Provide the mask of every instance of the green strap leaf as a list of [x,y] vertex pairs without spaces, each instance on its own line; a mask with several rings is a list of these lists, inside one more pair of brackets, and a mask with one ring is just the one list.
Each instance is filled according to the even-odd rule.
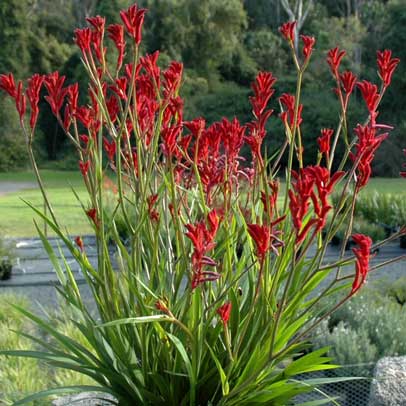
[[129,318],[120,319],[116,320],[96,326],[97,328],[117,326],[121,325],[130,324],[142,324],[149,323],[166,321],[167,322],[173,322],[174,320],[173,318],[165,315],[153,315],[149,316],[144,316]]

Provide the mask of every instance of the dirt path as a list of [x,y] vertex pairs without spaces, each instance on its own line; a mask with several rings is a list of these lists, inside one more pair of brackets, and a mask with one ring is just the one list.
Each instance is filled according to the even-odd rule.
[[36,188],[36,183],[30,182],[16,182],[0,181],[0,196],[2,196],[8,193],[16,192],[21,190],[28,189]]

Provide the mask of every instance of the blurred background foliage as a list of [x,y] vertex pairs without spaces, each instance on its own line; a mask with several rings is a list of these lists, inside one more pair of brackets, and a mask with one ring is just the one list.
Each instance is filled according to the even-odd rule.
[[[306,143],[306,156],[311,162],[317,153],[316,140],[322,127],[336,127],[338,120],[338,105],[332,89],[334,85],[325,62],[327,50],[338,45],[347,51],[348,56],[343,63],[343,68],[352,70],[361,78],[377,82],[375,51],[389,48],[401,61],[390,89],[380,109],[380,121],[393,124],[396,128],[378,153],[373,174],[381,176],[397,176],[402,162],[401,148],[405,146],[404,132],[406,125],[403,109],[406,104],[406,47],[406,0],[138,0],[140,5],[149,9],[144,30],[143,52],[161,51],[160,62],[163,66],[173,59],[182,61],[186,67],[183,91],[186,118],[204,115],[210,123],[226,115],[229,119],[236,116],[244,122],[250,120],[250,108],[247,98],[250,93],[249,85],[259,70],[270,70],[278,77],[277,92],[271,104],[275,111],[267,139],[268,157],[274,153],[284,137],[277,113],[280,109],[276,98],[284,92],[292,92],[295,87],[294,71],[288,49],[278,32],[278,27],[293,15],[300,20],[300,33],[316,36],[317,41],[311,64],[306,74],[303,92],[304,116],[303,132]],[[107,17],[107,23],[119,22],[119,10],[132,5],[132,0],[5,0],[0,2],[0,72],[14,72],[18,79],[23,79],[35,72],[48,73],[57,70],[68,76],[70,82],[78,81],[82,88],[82,103],[86,103],[86,75],[80,63],[80,55],[73,41],[73,29],[86,25],[85,17],[99,14]],[[69,159],[72,152],[68,142],[56,123],[47,105],[43,103],[36,141],[36,147],[43,164],[57,163],[59,167],[75,165],[75,160]],[[18,128],[13,105],[2,97],[0,101],[0,171],[8,171],[25,165],[27,161]],[[350,129],[366,118],[366,112],[358,92],[350,105]]]

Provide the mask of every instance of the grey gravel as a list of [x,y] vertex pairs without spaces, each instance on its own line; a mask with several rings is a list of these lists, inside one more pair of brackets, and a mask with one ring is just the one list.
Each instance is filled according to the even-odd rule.
[[57,399],[52,402],[52,406],[69,406],[73,405],[78,406],[109,406],[118,404],[115,398],[110,395],[105,393],[91,392],[85,392],[80,394],[76,395],[62,397]]
[[401,357],[385,357],[378,361],[375,368],[374,377],[371,387],[369,406],[406,406],[406,356]]

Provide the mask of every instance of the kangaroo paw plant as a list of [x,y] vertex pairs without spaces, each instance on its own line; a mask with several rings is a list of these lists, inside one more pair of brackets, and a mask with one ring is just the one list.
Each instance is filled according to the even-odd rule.
[[[134,5],[120,13],[123,24],[106,25],[103,17],[86,18],[90,27],[75,30],[75,36],[89,80],[86,105],[78,105],[79,84],[65,84],[65,77],[56,72],[44,76],[35,73],[24,85],[10,74],[0,74],[0,86],[15,102],[30,158],[44,198],[44,209],[31,208],[63,242],[79,264],[94,301],[96,313],[86,305],[68,261],[58,260],[41,228],[37,229],[60,280],[59,292],[72,313],[72,319],[85,340],[86,346],[63,334],[52,325],[24,309],[19,310],[55,339],[52,344],[33,337],[37,350],[28,352],[7,351],[2,354],[40,358],[52,366],[81,372],[92,379],[95,386],[56,388],[29,397],[15,404],[22,404],[44,396],[84,390],[112,393],[119,405],[290,405],[296,395],[313,389],[315,383],[305,373],[333,368],[325,354],[327,349],[312,351],[307,342],[307,334],[362,287],[370,270],[371,239],[366,235],[352,235],[352,219],[358,193],[368,184],[374,154],[392,127],[378,123],[378,107],[399,61],[387,50],[378,53],[379,85],[360,80],[351,72],[340,72],[340,63],[346,52],[337,48],[329,51],[327,56],[341,113],[334,129],[320,129],[319,150],[312,166],[303,164],[307,146],[303,144],[301,90],[303,75],[311,59],[315,38],[303,35],[300,55],[294,51],[295,21],[284,24],[280,29],[290,48],[298,79],[295,94],[281,94],[279,119],[267,105],[275,92],[276,79],[270,72],[260,72],[252,85],[252,122],[246,123],[227,119],[208,125],[203,117],[185,122],[183,115],[184,102],[180,96],[183,65],[174,61],[163,71],[158,64],[159,52],[141,56],[142,27],[146,10]],[[78,166],[89,194],[88,201],[80,201],[84,220],[90,222],[97,240],[98,267],[91,266],[82,237],[71,239],[56,216],[38,170],[32,148],[41,93],[78,153]],[[344,249],[332,264],[323,259],[329,242],[343,222],[346,226],[345,240],[351,237],[356,244],[352,256],[344,256]],[[347,109],[354,90],[358,89],[369,111],[352,132],[348,127]],[[266,124],[272,117],[283,122],[284,140],[278,151],[265,151]],[[343,299],[320,314],[316,314],[317,303],[340,287]],[[114,210],[107,216],[106,202],[112,200],[103,187],[107,175],[114,184]],[[124,219],[129,238],[123,241],[116,225],[116,218]],[[336,208],[329,204],[332,190],[341,191]],[[355,272],[343,275],[342,267],[355,264]],[[241,158],[243,146],[250,158]],[[345,154],[336,152],[340,144]],[[26,100],[30,107],[26,118]]]

